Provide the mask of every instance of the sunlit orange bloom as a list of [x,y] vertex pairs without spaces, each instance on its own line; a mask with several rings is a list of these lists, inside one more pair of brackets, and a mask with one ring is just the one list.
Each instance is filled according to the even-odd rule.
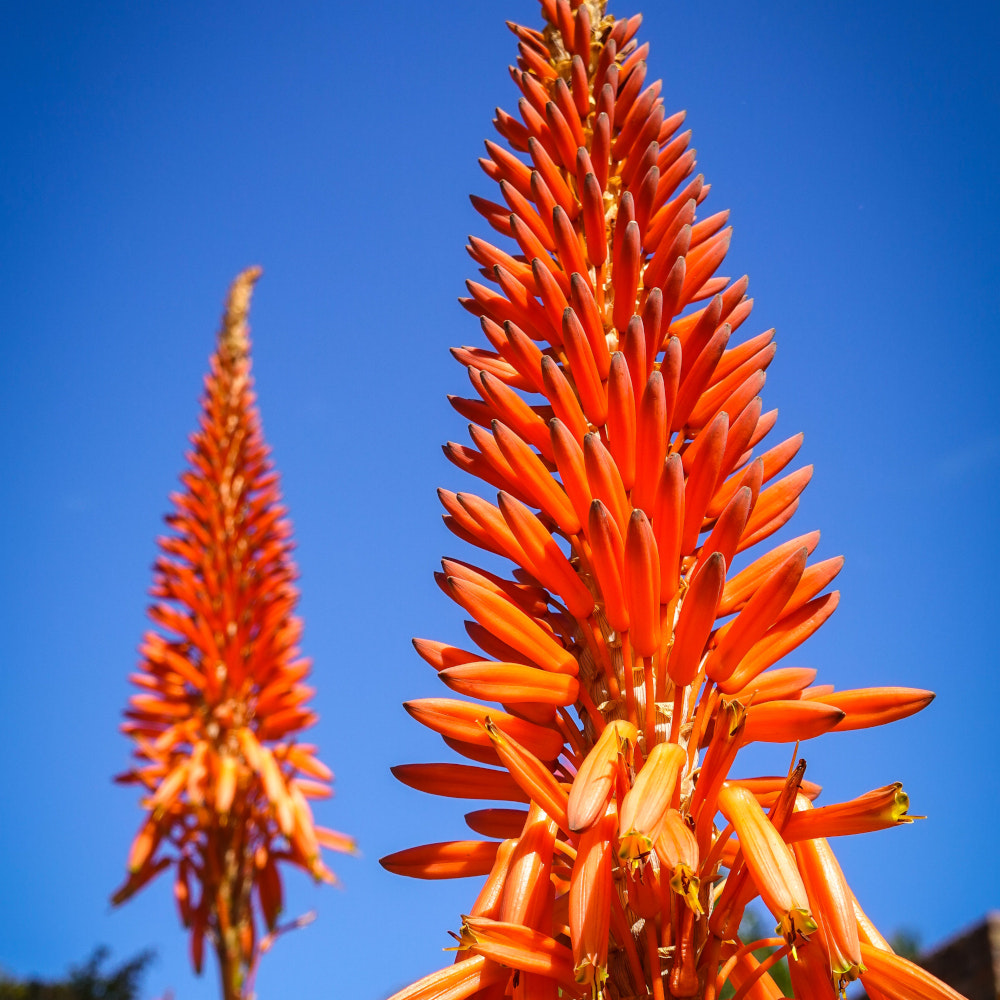
[[800,936],[807,936],[816,930],[816,923],[810,911],[807,893],[793,855],[751,792],[738,786],[725,785],[719,795],[719,806],[726,818],[734,827],[752,878],[764,902],[779,922],[779,931],[791,945]]
[[495,841],[454,841],[427,845],[408,849],[380,859],[383,866],[396,873],[424,879],[440,879],[489,874],[496,859],[499,843]]
[[[805,884],[812,911],[816,915],[821,939],[829,960],[830,968],[840,988],[857,977],[862,970],[858,924],[853,905],[853,898],[839,865],[826,840],[819,838],[797,841],[794,845],[794,853]],[[801,794],[796,799],[796,811],[809,811],[812,807],[811,802]]]
[[619,811],[620,840],[619,857],[623,860],[633,861],[649,853],[661,830],[674,795],[677,782],[686,759],[685,753],[677,744],[661,743],[654,747],[632,787],[624,797]]
[[576,832],[589,829],[604,813],[607,802],[613,790],[619,762],[624,750],[637,738],[636,727],[629,722],[618,720],[607,726],[585,759],[574,780],[568,803],[568,818],[571,829]]
[[534,972],[557,981],[561,988],[568,991],[575,991],[572,951],[554,939],[520,924],[493,920],[483,916],[468,916],[463,920],[462,933],[463,946],[494,961],[525,972]]
[[606,976],[613,889],[613,857],[612,838],[616,819],[613,806],[609,806],[603,818],[581,835],[569,895],[569,924],[571,931],[576,980],[581,983],[596,983],[599,989]]
[[278,862],[292,863],[322,881],[335,881],[321,857],[321,847],[353,852],[351,838],[315,825],[307,799],[329,797],[332,774],[299,735],[318,718],[307,706],[314,690],[305,683],[311,667],[297,649],[302,627],[294,612],[297,601],[290,526],[261,429],[252,386],[247,318],[252,288],[261,271],[255,268],[243,272],[232,285],[206,384],[202,415],[168,522],[171,532],[159,541],[150,615],[159,630],[146,633],[140,651],[142,658],[123,729],[135,742],[135,765],[116,780],[144,787],[147,815],[129,853],[127,880],[112,898],[120,904],[169,865],[176,868],[175,895],[183,924],[190,928],[192,963],[200,973],[206,934],[219,956],[225,998],[242,997],[260,957],[281,930],[282,890]]
[[870,986],[889,996],[903,1000],[962,1000],[961,995],[925,970],[901,956],[862,942],[861,953],[867,971],[862,974],[862,981],[866,988]]
[[783,832],[784,837],[790,842],[802,839],[848,835],[871,832],[903,824],[908,824],[921,817],[908,815],[909,797],[902,789],[902,785],[898,782],[872,791],[847,802],[817,807],[811,810],[798,812],[791,817]]
[[[448,399],[469,426],[470,441],[444,446],[453,465],[483,482],[483,495],[439,490],[446,525],[456,538],[486,552],[489,570],[449,557],[435,580],[465,614],[470,650],[422,638],[414,646],[462,702],[426,691],[406,708],[467,762],[408,764],[392,769],[404,783],[434,795],[485,800],[465,817],[469,829],[501,846],[415,848],[388,856],[385,866],[415,875],[484,873],[487,882],[464,929],[464,944],[488,956],[499,977],[475,986],[470,978],[427,980],[422,1000],[474,995],[478,1000],[552,1000],[573,986],[555,966],[570,954],[575,981],[593,998],[714,999],[728,982],[739,999],[782,997],[769,972],[788,952],[798,996],[836,996],[837,984],[860,968],[858,942],[873,941],[823,837],[907,822],[897,788],[839,806],[792,812],[797,795],[820,796],[802,761],[782,778],[788,759],[781,747],[770,774],[754,778],[736,760],[746,744],[787,744],[902,718],[927,704],[930,693],[893,687],[837,692],[804,661],[788,660],[835,612],[840,594],[829,590],[844,559],[819,552],[818,530],[772,542],[795,514],[813,468],[795,466],[804,436],[770,437],[778,416],[762,399],[775,349],[774,330],[752,330],[748,277],[723,276],[732,233],[727,212],[712,209],[682,112],[669,112],[638,35],[641,17],[612,17],[602,0],[541,0],[542,26],[509,25],[515,36],[515,112],[498,110],[481,165],[494,193],[471,199],[484,227],[466,246],[478,271],[460,302],[478,320],[483,339],[452,351],[472,389]],[[744,910],[758,895],[773,911],[783,934],[763,963],[737,937]]]

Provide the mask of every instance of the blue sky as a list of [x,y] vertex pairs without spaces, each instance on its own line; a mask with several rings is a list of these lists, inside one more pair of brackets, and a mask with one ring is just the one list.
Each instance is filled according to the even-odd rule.
[[[480,341],[479,325],[454,302],[474,268],[462,250],[468,233],[487,235],[466,194],[493,195],[477,164],[495,107],[517,103],[506,69],[516,48],[503,20],[539,23],[534,0],[437,5],[305,3],[227,5],[210,2],[5,5],[0,45],[0,426],[3,453],[0,693],[6,767],[0,769],[0,965],[22,974],[56,975],[103,942],[120,958],[155,947],[146,993],[195,1000],[216,996],[215,970],[194,979],[166,880],[117,912],[107,905],[141,815],[133,792],[110,784],[129,752],[117,730],[144,618],[156,534],[178,476],[227,282],[248,263],[265,266],[252,314],[260,405],[297,532],[306,650],[314,659],[321,754],[337,773],[337,798],[318,807],[320,820],[358,836],[364,857],[334,860],[344,890],[316,889],[289,874],[291,913],[317,907],[317,923],[282,940],[261,966],[261,997],[379,997],[445,962],[440,950],[477,891],[473,883],[413,883],[381,871],[376,858],[410,844],[463,837],[463,804],[419,795],[391,779],[390,764],[442,758],[437,740],[406,717],[402,700],[437,693],[435,679],[409,646],[411,635],[458,640],[461,618],[430,577],[440,555],[470,556],[441,525],[435,487],[461,485],[438,446],[465,433],[444,394],[465,391],[466,377],[446,348]],[[805,430],[801,460],[817,467],[793,526],[822,529],[821,556],[846,555],[839,612],[795,658],[841,688],[886,683],[936,689],[939,698],[922,715],[884,730],[819,739],[803,750],[828,802],[900,779],[925,823],[836,845],[849,881],[882,928],[913,927],[931,944],[1000,904],[996,824],[997,586],[1000,425],[997,418],[1000,89],[995,70],[1000,14],[994,3],[649,4],[641,33],[670,111],[686,107],[714,210],[730,207],[735,234],[725,273],[750,273],[754,332],[775,326],[779,348],[764,395],[787,435]],[[769,770],[786,765],[783,754],[747,764]]]

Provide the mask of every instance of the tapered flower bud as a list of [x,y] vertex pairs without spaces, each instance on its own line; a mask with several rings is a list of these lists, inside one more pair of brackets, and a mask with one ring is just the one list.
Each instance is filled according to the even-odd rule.
[[[839,865],[826,840],[819,838],[794,842],[793,849],[829,961],[831,970],[839,990],[848,982],[854,980],[863,971],[857,920],[854,913],[852,896]],[[807,812],[812,809],[812,803],[801,793],[796,799],[796,812]]]
[[902,785],[898,782],[874,790],[849,801],[820,807],[796,813],[791,817],[783,832],[784,839],[790,843],[797,840],[865,833],[909,823],[925,817],[908,815],[909,797],[902,789]]
[[650,851],[659,834],[674,796],[676,784],[688,757],[678,744],[660,743],[651,751],[631,788],[622,801],[619,813],[619,857],[624,861],[634,863]]
[[580,839],[570,885],[569,916],[576,983],[594,983],[599,991],[606,975],[613,888],[613,850],[611,841],[617,819],[613,805],[607,808],[602,818],[583,833]]
[[608,725],[584,761],[574,780],[568,803],[568,820],[572,831],[588,830],[603,814],[612,792],[620,755],[624,755],[637,738],[636,726],[622,719]]

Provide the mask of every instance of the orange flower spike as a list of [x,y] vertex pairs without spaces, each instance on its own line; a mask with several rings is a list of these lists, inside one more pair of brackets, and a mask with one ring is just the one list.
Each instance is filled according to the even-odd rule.
[[623,798],[619,813],[619,858],[634,867],[641,857],[648,854],[657,838],[674,795],[676,785],[687,759],[685,751],[677,744],[660,743],[651,749],[632,787]]
[[897,782],[869,792],[852,800],[820,807],[804,812],[797,812],[789,820],[783,832],[784,839],[790,843],[799,840],[866,833],[910,823],[925,817],[908,815],[909,797],[902,789],[902,785]]
[[890,723],[910,716],[926,707],[936,696],[930,691],[898,687],[882,687],[836,692],[811,699],[841,709],[847,714],[834,728],[838,732],[865,728]]
[[549,769],[534,755],[496,725],[488,715],[485,724],[490,739],[501,761],[532,802],[537,804],[563,830],[569,832],[570,828],[567,816],[568,794]]
[[[816,917],[838,990],[842,991],[846,983],[855,980],[862,970],[858,922],[853,909],[853,898],[839,865],[826,839],[799,840],[792,847],[804,881],[812,910]],[[806,795],[796,796],[796,812],[808,811],[813,807]]]
[[578,671],[578,665],[574,656],[562,646],[532,618],[503,598],[476,584],[451,577],[449,583],[452,594],[457,602],[484,627],[505,643],[517,650],[544,669],[575,675]]
[[718,797],[719,807],[728,821],[734,826],[752,878],[765,904],[779,922],[777,930],[792,946],[800,936],[807,936],[818,928],[810,912],[807,894],[790,849],[776,830],[751,792],[743,788],[727,784],[722,787]]
[[608,724],[579,769],[574,780],[568,803],[568,817],[571,831],[584,831],[590,829],[604,813],[612,792],[620,754],[629,752],[637,740],[638,732],[634,725],[624,720],[616,720]]
[[[480,317],[491,349],[463,348],[455,356],[474,367],[479,399],[457,403],[473,422],[471,448],[448,446],[450,460],[503,492],[498,508],[468,496],[449,499],[447,524],[456,535],[513,561],[523,589],[447,564],[474,620],[465,625],[483,655],[425,641],[417,648],[455,691],[503,704],[507,713],[481,707],[417,708],[459,753],[494,767],[433,764],[396,769],[404,783],[436,794],[532,804],[530,809],[480,809],[466,819],[477,835],[516,840],[498,911],[492,896],[486,921],[465,923],[466,944],[490,950],[498,977],[481,985],[451,978],[422,1000],[553,1000],[576,985],[553,977],[556,944],[572,944],[571,972],[594,1000],[650,995],[715,999],[727,976],[739,1000],[773,1000],[781,995],[767,971],[788,952],[801,947],[796,994],[833,997],[824,954],[849,971],[857,956],[852,941],[828,949],[836,934],[823,922],[810,945],[802,939],[831,913],[842,923],[846,887],[831,874],[818,891],[805,847],[806,887],[787,843],[904,821],[880,800],[791,814],[797,788],[814,797],[820,787],[801,783],[802,772],[724,785],[739,748],[754,740],[788,741],[900,717],[926,703],[924,692],[836,692],[802,667],[772,667],[816,630],[837,606],[838,594],[823,594],[843,560],[805,564],[820,538],[817,531],[777,546],[726,582],[736,555],[773,534],[794,514],[812,469],[786,473],[802,435],[768,446],[778,411],[764,411],[761,395],[774,350],[773,330],[741,340],[735,336],[752,312],[747,282],[717,275],[730,241],[727,211],[698,215],[708,190],[679,115],[666,116],[658,82],[647,86],[646,47],[632,40],[641,19],[615,20],[598,3],[543,0],[544,31],[515,27],[520,120],[498,111],[495,123],[513,150],[487,146],[486,174],[503,183],[501,204],[476,199],[480,214],[518,245],[500,249],[470,239],[470,253],[500,288],[470,283],[466,308]],[[780,920],[787,943],[761,963],[732,939],[747,904],[759,889]],[[133,723],[173,747],[190,738],[164,710],[163,686],[148,686]],[[296,711],[299,681],[272,693],[275,703]],[[730,869],[726,889],[709,891],[721,864]],[[156,785],[170,769],[166,761],[139,782]],[[669,779],[656,778],[663,757],[676,765]],[[625,868],[624,897],[614,891],[618,864]],[[730,827],[715,827],[719,800]],[[644,741],[635,732],[643,706]]]
[[[327,796],[332,773],[315,758],[315,748],[292,755],[288,745],[317,718],[305,704],[314,692],[303,681],[310,669],[297,650],[302,624],[293,616],[297,600],[290,528],[255,407],[247,320],[252,289],[261,271],[252,267],[238,276],[231,287],[205,387],[202,415],[179,491],[171,496],[176,511],[166,519],[172,534],[159,540],[161,554],[155,563],[150,616],[160,631],[148,633],[140,647],[141,667],[133,679],[145,693],[132,697],[125,729],[136,741],[137,764],[125,778],[146,787],[148,817],[129,854],[130,877],[112,899],[118,905],[170,865],[177,865],[178,902],[184,923],[191,926],[192,962],[200,970],[206,933],[216,941],[225,998],[234,998],[262,952],[257,926],[272,923],[280,904],[280,878],[273,859],[277,856],[318,876],[323,873],[316,830],[302,791],[314,797]],[[263,865],[238,845],[259,844]],[[351,839],[340,836],[335,849],[353,849]],[[236,858],[221,872],[217,858]],[[200,905],[190,905],[198,882]]]
[[594,985],[595,995],[600,995],[607,973],[607,960],[610,935],[612,896],[614,892],[612,839],[617,818],[613,805],[609,805],[601,818],[581,835],[570,886],[569,917],[576,983]]

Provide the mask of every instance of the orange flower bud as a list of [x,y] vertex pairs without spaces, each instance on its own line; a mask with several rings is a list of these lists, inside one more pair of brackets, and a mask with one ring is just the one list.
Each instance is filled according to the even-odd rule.
[[778,930],[791,945],[801,936],[807,936],[818,928],[810,912],[807,894],[792,853],[751,792],[743,788],[725,784],[719,794],[719,806],[728,821],[734,825],[751,877],[765,904],[779,922]]
[[632,787],[622,800],[619,817],[620,842],[619,859],[633,863],[629,866],[634,868],[639,858],[649,853],[659,834],[673,797],[677,781],[687,760],[687,755],[679,745],[670,743],[659,743],[651,750]]
[[607,725],[575,776],[568,802],[568,819],[571,831],[582,831],[590,828],[603,813],[610,797],[620,754],[636,741],[638,733],[635,726],[625,720],[617,720]]
[[910,800],[899,782],[873,790],[852,800],[795,813],[789,820],[783,831],[784,838],[789,843],[799,840],[864,833],[909,823],[925,817],[907,815]]
[[[805,885],[811,908],[819,925],[819,930],[838,989],[842,991],[845,984],[855,979],[862,970],[858,924],[853,907],[852,896],[836,859],[825,838],[796,841],[793,848]],[[801,794],[796,797],[796,811],[807,812],[812,809],[812,803]]]
[[494,920],[481,916],[466,916],[463,921],[460,948],[471,950],[491,960],[524,972],[535,973],[555,979],[569,992],[576,992],[572,951],[549,936],[519,924]]
[[496,860],[499,842],[493,841],[454,841],[429,844],[411,848],[388,855],[380,859],[380,864],[389,871],[409,877],[427,879],[446,879],[489,874]]
[[569,914],[575,978],[581,984],[594,983],[599,992],[606,976],[613,887],[613,852],[611,843],[617,818],[613,806],[609,805],[602,819],[591,826],[581,835],[570,887]]

